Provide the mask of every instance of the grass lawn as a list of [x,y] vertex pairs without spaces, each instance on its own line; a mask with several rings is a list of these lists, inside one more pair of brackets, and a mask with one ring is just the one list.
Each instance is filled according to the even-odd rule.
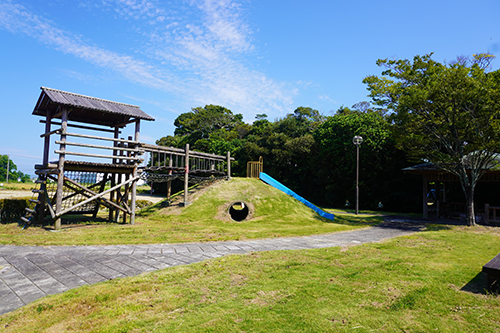
[[482,266],[500,251],[500,232],[498,228],[436,227],[420,233],[383,242],[345,248],[263,252],[229,256],[186,266],[180,266],[134,277],[109,281],[92,286],[86,286],[39,300],[14,312],[0,317],[0,329],[9,332],[53,332],[70,331],[93,332],[301,332],[372,332],[494,332],[500,330],[500,297],[483,292],[484,284],[480,271]]
[[[235,240],[306,235],[343,231],[373,225],[382,221],[382,217],[374,215],[355,216],[350,214],[337,214],[334,222],[319,217],[316,213],[294,199],[258,180],[243,178],[234,178],[229,181],[222,181],[203,190],[195,192],[188,200],[193,203],[183,208],[178,206],[162,207],[162,203],[143,210],[137,215],[135,225],[96,222],[79,216],[76,224],[67,218],[62,231],[54,232],[41,227],[33,227],[23,230],[15,223],[0,225],[0,244],[37,245],[85,245],[172,243],[202,241]],[[251,209],[251,218],[242,222],[231,221],[227,211],[231,203],[244,200]]]

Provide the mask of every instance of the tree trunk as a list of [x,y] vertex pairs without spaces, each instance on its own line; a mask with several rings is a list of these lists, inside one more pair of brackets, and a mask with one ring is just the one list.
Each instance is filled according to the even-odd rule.
[[467,207],[466,208],[466,221],[468,226],[475,226],[476,224],[475,219],[474,198],[474,187],[469,185],[465,192],[466,202]]
[[469,175],[464,167],[459,175],[466,202],[466,222],[468,226],[476,226],[475,219],[474,202],[474,198],[475,186],[479,177],[476,173],[470,173]]

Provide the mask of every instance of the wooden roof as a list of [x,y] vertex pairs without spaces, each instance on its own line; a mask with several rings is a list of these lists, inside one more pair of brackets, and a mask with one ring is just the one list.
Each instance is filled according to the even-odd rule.
[[154,121],[154,118],[142,111],[139,106],[121,103],[58,90],[45,87],[41,87],[42,91],[32,115],[45,116],[49,114],[54,118],[61,118],[61,114],[62,108],[67,108],[69,112],[68,115],[68,120],[86,123],[115,127],[123,127],[132,120],[139,119]]
[[[443,170],[434,164],[432,163],[425,163],[413,166],[402,169],[403,172],[407,173],[420,175],[425,176],[428,181],[449,182],[455,182],[459,181],[459,177],[455,175]],[[486,170],[479,180],[481,182],[500,182],[500,170],[495,169]]]

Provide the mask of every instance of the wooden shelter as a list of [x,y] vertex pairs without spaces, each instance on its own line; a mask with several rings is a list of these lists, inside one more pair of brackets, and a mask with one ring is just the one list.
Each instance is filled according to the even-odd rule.
[[[109,221],[117,221],[121,213],[124,223],[129,215],[131,225],[135,222],[136,183],[139,179],[138,166],[142,162],[140,144],[140,120],[155,121],[152,117],[146,114],[137,106],[110,101],[53,89],[42,87],[42,91],[32,114],[45,118],[39,122],[45,123],[45,131],[41,136],[44,140],[43,163],[35,166],[40,188],[35,191],[38,198],[31,200],[37,204],[34,210],[28,210],[32,217],[42,221],[48,213],[55,221],[55,229],[61,229],[61,215],[73,213],[92,213],[96,215],[100,205],[109,208]],[[134,135],[127,138],[120,138],[123,129],[131,123],[135,126]],[[58,157],[56,161],[49,161],[51,143],[58,147],[54,152]],[[107,161],[104,163],[87,161],[89,160]],[[110,184],[110,188],[105,190],[106,184]],[[56,136],[55,142],[50,141]],[[29,217],[23,220],[30,221]]]
[[[405,173],[421,175],[423,180],[422,192],[423,204],[423,217],[428,219],[429,213],[429,207],[434,205],[437,217],[444,215],[450,217],[455,217],[465,214],[466,208],[465,202],[449,202],[447,196],[447,187],[452,183],[459,183],[459,177],[441,169],[433,163],[425,163],[402,169]],[[483,212],[483,207],[476,207],[476,215],[484,215],[485,223],[500,223],[500,207],[491,206],[485,202]],[[500,183],[500,170],[487,170],[479,180],[478,183]],[[430,205],[429,190],[429,183],[435,183],[437,188],[436,198],[431,199],[436,201]]]

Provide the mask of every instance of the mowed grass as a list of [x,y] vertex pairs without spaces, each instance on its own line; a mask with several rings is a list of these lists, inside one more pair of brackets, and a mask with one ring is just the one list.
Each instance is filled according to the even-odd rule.
[[[85,218],[77,217],[76,223],[65,224],[63,218],[63,231],[55,232],[39,227],[31,227],[24,230],[15,223],[0,225],[0,244],[29,245],[94,245],[170,243],[216,241],[309,235],[349,230],[376,224],[383,219],[378,216],[355,216],[348,214],[337,214],[334,222],[324,219],[298,201],[258,180],[242,178],[234,178],[229,181],[222,181],[201,191],[196,192],[188,199],[192,203],[186,207],[173,206],[162,208],[162,203],[145,209],[137,214],[135,225],[97,222]],[[252,215],[250,219],[240,222],[231,221],[227,213],[230,204],[236,201],[244,201],[251,207]]]
[[481,227],[454,227],[423,232],[382,242],[352,247],[289,251],[255,252],[244,255],[235,255],[185,266],[179,266],[131,278],[120,279],[83,287],[39,300],[14,312],[0,317],[0,330],[7,332],[234,332],[429,332],[494,332],[500,330],[500,297],[483,292],[485,286],[480,268],[500,251],[500,233],[498,229]]

